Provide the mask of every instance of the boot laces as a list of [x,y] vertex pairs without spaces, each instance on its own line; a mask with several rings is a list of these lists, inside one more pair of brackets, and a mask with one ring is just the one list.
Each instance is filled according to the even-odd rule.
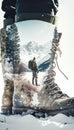
[[52,96],[53,96],[54,99],[64,97],[68,97],[68,95],[64,94],[58,86],[54,81],[55,81],[54,76],[55,78],[56,72],[54,70],[54,69],[56,66],[57,64],[58,69],[64,76],[68,81],[68,78],[61,70],[58,64],[57,58],[58,60],[58,54],[57,53],[58,51],[61,57],[61,53],[62,53],[59,47],[59,41],[61,37],[56,36],[58,37],[54,36],[54,38],[52,42],[52,46],[50,50],[51,51],[50,54],[50,58],[51,64],[49,68],[48,67],[48,72],[46,76],[44,77],[44,81],[45,89],[47,89],[48,94],[49,92],[49,97]]

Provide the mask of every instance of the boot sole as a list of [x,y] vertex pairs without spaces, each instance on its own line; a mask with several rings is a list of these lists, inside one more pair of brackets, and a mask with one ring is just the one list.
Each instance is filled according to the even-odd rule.
[[28,107],[20,108],[16,108],[18,107],[14,108],[13,106],[12,111],[13,116],[14,115],[17,114],[26,115],[30,114],[36,117],[40,118],[41,117],[45,118],[47,116],[55,116],[55,115],[60,113],[65,115],[68,116],[74,116],[74,106],[73,108],[61,109],[52,110],[48,110],[37,108]]

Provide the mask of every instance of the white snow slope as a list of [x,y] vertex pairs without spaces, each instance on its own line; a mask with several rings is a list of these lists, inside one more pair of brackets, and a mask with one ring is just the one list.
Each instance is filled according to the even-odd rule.
[[8,116],[0,115],[0,130],[17,130],[15,129],[20,130],[74,130],[74,118],[72,117],[66,117],[66,116],[62,114],[59,114],[53,117],[51,117],[44,119],[41,118],[41,119],[36,118],[30,115],[22,116],[18,115],[12,116]]

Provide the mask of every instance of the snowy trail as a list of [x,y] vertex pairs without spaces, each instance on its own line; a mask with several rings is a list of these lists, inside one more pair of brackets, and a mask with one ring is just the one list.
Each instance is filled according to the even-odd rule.
[[[45,72],[39,72],[37,75],[38,78],[37,78],[39,86],[41,87],[43,82],[43,79],[45,75]],[[26,72],[24,76],[22,77],[25,79],[27,79],[31,84],[32,82],[32,73],[30,72]]]
[[68,117],[62,114],[59,114],[53,117],[51,117],[51,116],[45,119],[41,119],[43,118],[39,119],[34,117],[30,115],[22,116],[21,115],[9,116],[0,115],[0,121],[6,120],[2,123],[1,121],[0,124],[0,130],[17,130],[15,129],[22,130],[41,130],[39,129],[44,130],[49,130],[49,129],[53,130],[51,129],[56,130],[62,130],[60,129],[65,130],[74,130],[74,118],[72,117]]

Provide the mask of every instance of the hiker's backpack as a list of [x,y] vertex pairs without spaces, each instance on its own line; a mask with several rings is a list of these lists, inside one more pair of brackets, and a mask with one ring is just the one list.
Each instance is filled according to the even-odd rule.
[[33,61],[31,59],[28,63],[28,68],[32,70],[33,68]]

